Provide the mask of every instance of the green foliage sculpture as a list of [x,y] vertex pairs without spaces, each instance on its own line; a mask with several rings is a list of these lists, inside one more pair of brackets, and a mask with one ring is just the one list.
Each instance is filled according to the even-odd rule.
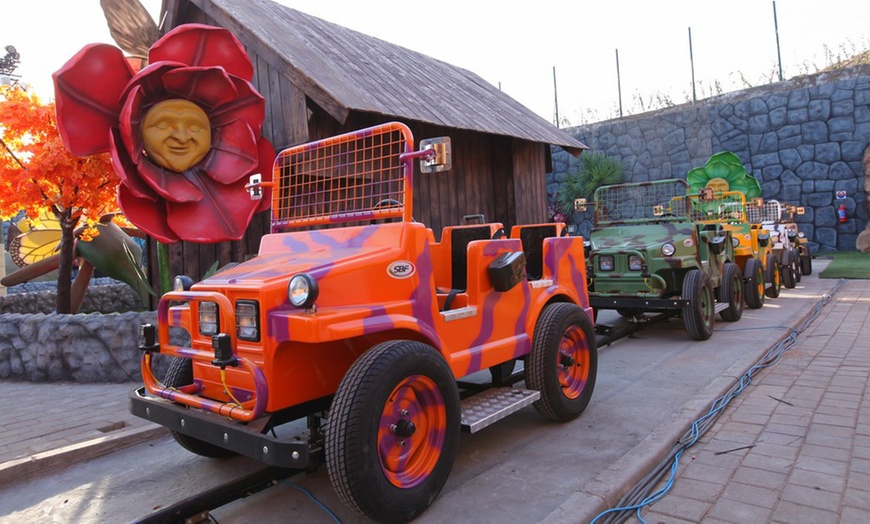
[[736,191],[743,193],[747,201],[761,196],[762,191],[757,179],[748,174],[737,155],[729,151],[722,151],[711,156],[704,167],[696,167],[687,172],[688,194],[697,194],[699,190],[705,187],[711,187],[715,192]]

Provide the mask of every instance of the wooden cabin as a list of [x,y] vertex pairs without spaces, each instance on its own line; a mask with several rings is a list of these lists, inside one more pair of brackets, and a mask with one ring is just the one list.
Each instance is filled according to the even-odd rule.
[[[268,102],[263,134],[278,149],[390,121],[401,121],[410,127],[416,140],[446,135],[452,138],[453,168],[448,172],[424,176],[415,172],[414,217],[433,229],[437,236],[443,226],[459,224],[464,215],[483,214],[487,219],[511,225],[548,220],[544,173],[551,171],[550,145],[557,145],[577,156],[586,146],[469,71],[267,0],[163,0],[164,32],[184,23],[201,23],[230,29],[246,48],[254,66],[254,85]],[[186,274],[197,281],[216,260],[221,266],[257,253],[261,236],[269,231],[269,213],[257,214],[243,241],[204,245],[183,242],[169,247],[172,274]],[[156,269],[151,270],[152,281],[156,281]]]

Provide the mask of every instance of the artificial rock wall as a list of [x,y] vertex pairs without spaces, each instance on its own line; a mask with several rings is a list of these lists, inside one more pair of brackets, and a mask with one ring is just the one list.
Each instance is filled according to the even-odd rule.
[[[797,217],[800,229],[809,237],[812,252],[855,250],[857,236],[867,225],[869,208],[865,192],[863,159],[870,143],[870,67],[866,65],[813,75],[718,96],[700,102],[565,130],[593,149],[620,160],[626,169],[626,183],[684,177],[689,169],[705,165],[712,154],[728,149],[738,155],[746,168],[761,184],[763,198],[804,206],[807,214]],[[555,146],[553,152],[554,172],[547,175],[547,191],[552,196],[570,171],[576,168],[578,160]],[[591,212],[574,214],[571,218],[579,234],[589,235]],[[845,205],[847,221],[839,222],[838,208]],[[837,192],[845,193],[845,198],[837,199]]]

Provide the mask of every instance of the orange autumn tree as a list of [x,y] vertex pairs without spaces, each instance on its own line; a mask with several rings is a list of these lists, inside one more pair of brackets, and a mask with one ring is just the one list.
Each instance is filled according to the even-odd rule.
[[2,86],[0,90],[0,218],[7,220],[24,210],[28,217],[35,219],[42,212],[48,211],[54,214],[61,226],[61,239],[59,251],[57,313],[69,313],[71,309],[71,282],[74,254],[75,230],[80,227],[94,225],[102,214],[117,209],[116,196],[118,179],[112,168],[108,153],[81,158],[74,156],[66,149],[57,128],[54,103],[42,103],[36,95],[17,87]]

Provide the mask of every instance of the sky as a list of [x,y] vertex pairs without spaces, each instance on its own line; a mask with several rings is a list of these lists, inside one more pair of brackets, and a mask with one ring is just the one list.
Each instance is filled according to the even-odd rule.
[[[692,100],[692,74],[697,99],[778,79],[777,40],[771,0],[538,0],[533,3],[460,0],[439,0],[435,2],[410,2],[406,0],[278,0],[282,4],[474,72],[550,122],[558,115],[564,127],[619,117],[620,90],[624,114],[638,114],[664,98],[678,104]],[[86,44],[94,42],[113,43],[97,0],[21,0],[5,2],[0,13],[0,55],[4,46],[14,44],[22,58],[17,73],[44,98],[54,98],[50,75]],[[845,56],[870,48],[870,2],[863,0],[779,0],[775,1],[784,78],[812,72],[829,64],[832,57]],[[156,19],[162,0],[140,0]]]

